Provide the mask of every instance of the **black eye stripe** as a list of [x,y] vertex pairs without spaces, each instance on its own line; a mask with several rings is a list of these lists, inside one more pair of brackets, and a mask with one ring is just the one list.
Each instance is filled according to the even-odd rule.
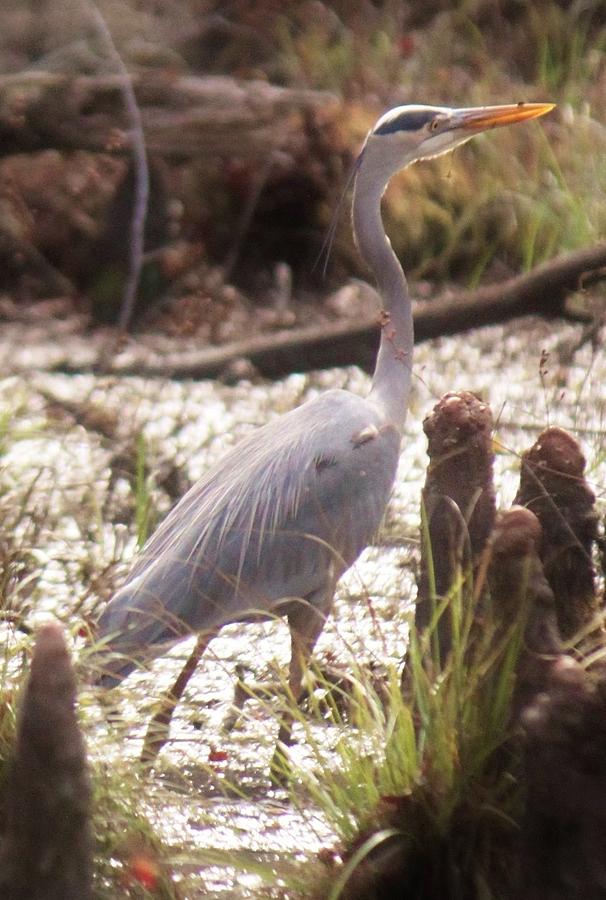
[[380,127],[376,129],[374,133],[378,135],[384,135],[396,133],[400,131],[415,131],[420,129],[434,119],[436,114],[433,112],[419,110],[421,111],[410,111],[403,113],[384,123]]

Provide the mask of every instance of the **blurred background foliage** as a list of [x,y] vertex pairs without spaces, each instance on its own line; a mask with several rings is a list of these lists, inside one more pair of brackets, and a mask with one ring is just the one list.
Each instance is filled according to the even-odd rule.
[[[240,158],[237,152],[176,160],[151,156],[153,185],[147,237],[148,260],[137,314],[166,329],[198,331],[210,341],[221,341],[248,327],[259,306],[271,307],[280,288],[275,267],[287,263],[286,315],[261,317],[263,327],[305,319],[304,307],[351,275],[365,275],[352,244],[347,214],[341,214],[326,282],[316,260],[348,172],[367,130],[386,107],[412,102],[466,106],[525,100],[556,100],[558,111],[534,126],[485,137],[450,157],[414,167],[396,178],[386,194],[385,219],[392,243],[422,295],[431,294],[441,282],[456,281],[462,288],[516,273],[567,250],[593,243],[606,231],[606,9],[603,0],[576,2],[501,0],[414,3],[389,0],[332,3],[231,0],[104,0],[98,4],[125,64],[139,79],[216,75],[326,94],[325,102],[290,118],[285,146],[268,141],[265,160]],[[124,154],[43,146],[0,156],[0,253],[6,258],[4,291],[18,302],[60,294],[62,281],[51,290],[42,270],[46,261],[64,278],[75,303],[100,321],[112,321],[120,295],[132,202],[132,178]],[[0,11],[0,99],[25,74],[50,72],[94,76],[116,71],[103,52],[86,0],[5,0]],[[41,255],[34,276],[28,254],[3,247],[6,232]]]

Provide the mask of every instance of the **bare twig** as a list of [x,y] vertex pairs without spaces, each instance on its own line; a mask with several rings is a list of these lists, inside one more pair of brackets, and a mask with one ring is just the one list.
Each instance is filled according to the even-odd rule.
[[107,53],[118,71],[123,77],[121,88],[125,106],[131,125],[131,146],[134,169],[134,205],[130,231],[129,271],[124,290],[118,325],[120,331],[127,331],[131,321],[138,291],[143,263],[145,228],[148,207],[150,179],[142,117],[129,73],[117,49],[108,26],[98,7],[89,0],[90,10]]

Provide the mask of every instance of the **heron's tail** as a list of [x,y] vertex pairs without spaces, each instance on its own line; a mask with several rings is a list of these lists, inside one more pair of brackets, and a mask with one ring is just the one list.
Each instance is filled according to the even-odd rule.
[[94,644],[85,661],[88,682],[107,689],[116,686],[134,670],[163,652],[166,647],[183,636],[183,628],[179,629],[174,622],[167,621],[166,610],[158,600],[144,595],[137,584],[127,583],[111,600],[103,612],[97,625]]

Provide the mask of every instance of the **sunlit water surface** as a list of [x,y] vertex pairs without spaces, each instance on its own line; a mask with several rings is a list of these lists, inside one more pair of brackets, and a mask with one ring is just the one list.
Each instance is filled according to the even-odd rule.
[[[369,379],[355,368],[292,376],[274,384],[226,386],[212,382],[183,383],[160,380],[14,372],[55,351],[41,340],[35,348],[8,331],[0,342],[0,363],[7,374],[0,386],[0,410],[7,414],[1,477],[3,489],[27,507],[28,515],[16,523],[16,540],[37,522],[31,548],[37,575],[19,589],[18,597],[29,606],[28,625],[59,615],[80,649],[76,633],[83,613],[93,608],[136,551],[135,528],[120,521],[132,500],[128,478],[119,475],[109,496],[111,450],[120,439],[135,454],[134,436],[143,435],[146,463],[152,473],[161,460],[173,460],[191,481],[201,474],[245,433],[329,387],[344,387],[364,395]],[[471,389],[489,401],[495,417],[496,479],[500,506],[509,506],[517,489],[518,457],[546,424],[558,424],[577,433],[588,457],[591,481],[600,500],[606,483],[603,422],[606,405],[606,359],[586,345],[574,354],[572,364],[561,366],[559,356],[579,339],[580,327],[531,319],[425,344],[416,349],[414,386],[396,487],[378,543],[367,549],[339,584],[334,611],[314,654],[320,666],[330,663],[346,673],[403,659],[415,590],[420,495],[426,461],[422,419],[446,390]],[[287,664],[290,647],[285,623],[225,627],[191,682],[157,769],[142,791],[141,807],[174,853],[185,896],[221,897],[288,896],[292,862],[311,860],[338,841],[327,820],[302,793],[297,803],[269,785],[268,767],[277,729],[273,699],[249,700],[240,721],[228,735],[221,729],[232,703],[236,664],[243,665],[246,681],[266,682]],[[122,722],[110,726],[93,696],[83,693],[82,713],[92,754],[118,770],[137,758],[150,709],[160,690],[169,684],[192,642],[184,642],[146,673],[133,674],[119,691]],[[341,729],[320,721],[297,726],[298,743],[293,749],[294,763],[304,769],[329,760]],[[113,435],[107,439],[59,412],[49,413],[49,395],[71,404],[95,403],[110,419]],[[160,515],[170,507],[168,495],[151,487]],[[74,336],[73,359],[86,351]],[[230,865],[229,853],[237,854],[237,865]],[[541,367],[541,352],[550,354]]]

